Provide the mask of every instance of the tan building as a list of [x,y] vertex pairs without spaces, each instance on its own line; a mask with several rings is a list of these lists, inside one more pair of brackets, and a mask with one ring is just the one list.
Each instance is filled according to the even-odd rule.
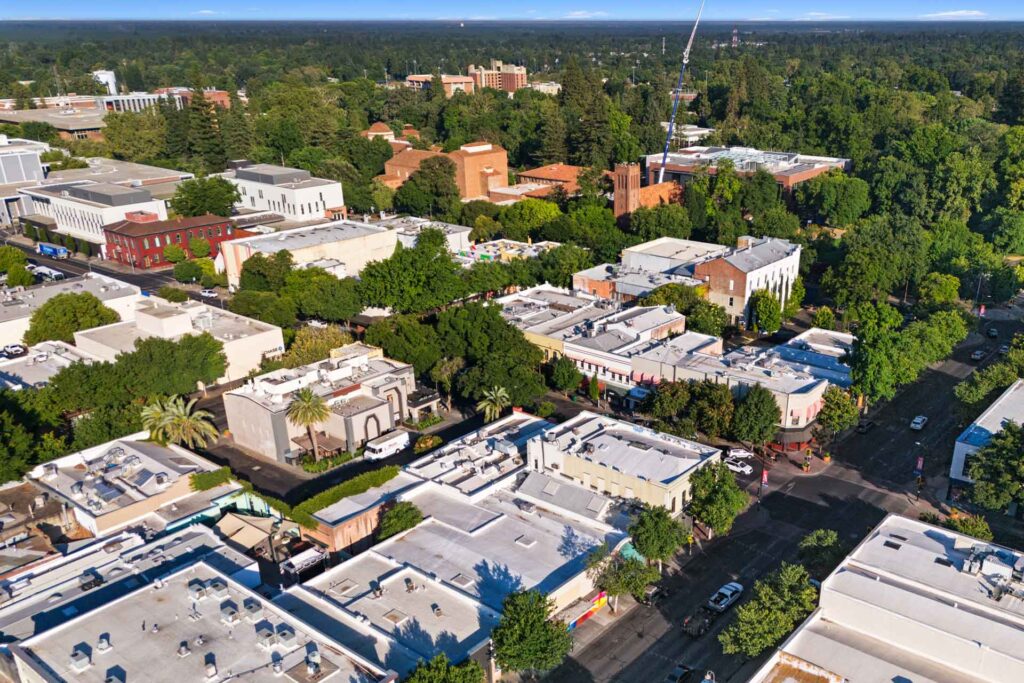
[[517,178],[520,183],[530,183],[554,187],[561,187],[569,194],[578,191],[578,177],[584,171],[584,167],[567,164],[556,163],[532,169],[525,170],[517,173]]
[[[446,98],[451,98],[454,94],[459,93],[473,94],[475,90],[475,86],[474,79],[468,76],[454,75],[445,74],[440,76]],[[407,76],[405,83],[406,87],[416,90],[426,90],[431,88],[433,84],[434,75],[430,74],[416,74]]]
[[527,444],[527,459],[530,469],[548,474],[555,480],[562,478],[601,494],[663,507],[675,514],[680,514],[690,497],[690,477],[701,467],[721,459],[721,451],[713,447],[641,427],[605,416],[586,411],[533,439]]
[[435,412],[440,399],[437,392],[417,392],[413,366],[383,357],[381,349],[359,343],[355,343],[334,350],[329,359],[292,369],[282,369],[258,376],[238,388],[223,394],[228,426],[235,443],[262,456],[284,463],[293,463],[312,450],[306,428],[294,424],[287,419],[287,411],[295,392],[308,387],[326,400],[331,411],[327,420],[316,428],[320,455],[344,451],[354,452],[366,442],[393,430],[406,420],[419,421],[427,412]]
[[521,88],[525,87],[528,81],[527,67],[503,63],[502,61],[492,59],[488,68],[481,66],[469,65],[467,72],[477,89],[484,88],[490,88],[512,93]]
[[498,145],[483,141],[462,145],[459,149],[447,154],[429,150],[406,149],[385,162],[385,173],[376,179],[394,189],[398,188],[414,173],[419,170],[421,163],[428,158],[439,156],[448,156],[456,165],[455,181],[459,188],[461,198],[465,200],[478,199],[487,199],[492,190],[508,186],[508,172],[507,151]]
[[222,244],[217,263],[227,275],[229,286],[238,287],[244,262],[257,253],[269,257],[280,251],[287,251],[292,255],[295,266],[317,265],[340,277],[357,276],[369,262],[384,260],[393,255],[397,242],[396,232],[383,227],[346,220],[332,222],[229,241]]
[[192,491],[190,475],[217,469],[214,464],[177,445],[162,446],[146,440],[147,432],[140,433],[99,445],[37,466],[26,475],[41,488],[65,501],[81,526],[97,536],[103,536],[131,525],[146,525],[158,532],[220,509],[218,502],[239,492],[242,487],[234,481],[206,491]]

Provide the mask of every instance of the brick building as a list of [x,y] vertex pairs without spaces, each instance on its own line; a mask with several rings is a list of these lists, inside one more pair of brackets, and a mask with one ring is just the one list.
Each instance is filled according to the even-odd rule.
[[511,93],[527,85],[527,72],[526,67],[509,64],[504,64],[503,61],[491,59],[489,69],[482,66],[469,65],[467,72],[469,76],[473,81],[476,88],[491,88]]
[[[468,76],[454,75],[445,74],[440,76],[445,95],[448,99],[456,93],[461,92],[468,94],[473,94],[475,90],[475,85],[474,80]],[[416,74],[407,76],[405,83],[406,87],[418,90],[425,90],[432,87],[434,76],[431,74]]]
[[376,179],[394,189],[400,187],[420,166],[423,161],[431,157],[446,156],[456,164],[455,179],[462,199],[487,199],[490,191],[494,189],[508,186],[508,170],[507,151],[498,145],[483,141],[462,145],[459,149],[447,154],[430,150],[406,149],[385,162],[385,173]]
[[224,241],[248,236],[252,234],[235,228],[230,219],[208,214],[202,216],[164,220],[158,220],[154,214],[139,212],[127,215],[127,219],[103,227],[106,240],[106,251],[109,257],[125,265],[132,265],[136,268],[146,269],[171,265],[164,255],[164,249],[171,244],[179,245],[188,256],[192,256],[188,242],[193,239],[206,239],[211,245],[210,257],[215,258],[219,252],[219,245]]
[[648,208],[681,200],[681,186],[675,182],[669,181],[641,187],[641,173],[640,166],[634,162],[629,164],[616,164],[613,176],[614,193],[613,208],[616,218],[620,218],[642,207]]

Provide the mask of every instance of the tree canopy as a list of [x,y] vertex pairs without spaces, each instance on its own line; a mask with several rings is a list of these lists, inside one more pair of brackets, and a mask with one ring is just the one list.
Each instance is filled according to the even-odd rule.
[[29,326],[24,336],[25,344],[32,345],[45,341],[60,341],[74,343],[74,332],[117,322],[121,319],[116,312],[106,306],[95,296],[89,292],[77,293],[69,292],[54,296],[34,311],[30,318]]

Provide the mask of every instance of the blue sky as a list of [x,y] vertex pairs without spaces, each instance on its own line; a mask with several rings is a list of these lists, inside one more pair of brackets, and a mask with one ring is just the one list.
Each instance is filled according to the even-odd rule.
[[[0,12],[0,16],[10,19],[201,19],[218,20],[261,19],[439,19],[604,20],[687,19],[695,13],[699,0],[648,0],[642,3],[624,3],[619,0],[555,0],[482,3],[468,0],[433,2],[418,0],[392,0],[382,3],[342,1],[293,0],[284,3],[259,0],[180,0],[172,2],[143,3],[136,0],[92,0],[88,2],[60,0],[37,4],[12,0]],[[1024,3],[1019,0],[851,0],[826,2],[806,0],[743,0],[728,2],[709,0],[705,15],[708,19],[741,20],[810,20],[815,21],[868,19],[913,20],[1024,20]]]

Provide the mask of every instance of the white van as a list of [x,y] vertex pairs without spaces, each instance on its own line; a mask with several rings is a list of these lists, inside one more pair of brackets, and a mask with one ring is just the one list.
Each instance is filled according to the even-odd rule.
[[364,457],[371,460],[383,459],[398,453],[409,446],[410,442],[410,436],[409,432],[402,430],[396,430],[378,437],[366,443],[364,451]]

